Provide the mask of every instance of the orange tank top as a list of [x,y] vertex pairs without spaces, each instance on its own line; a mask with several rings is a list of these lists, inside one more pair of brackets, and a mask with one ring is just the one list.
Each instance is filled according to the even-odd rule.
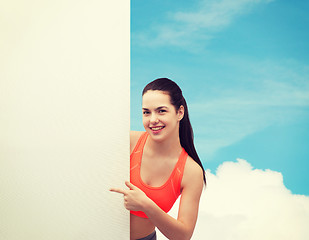
[[[181,182],[187,157],[188,156],[187,152],[183,149],[175,166],[170,176],[166,182],[162,186],[158,187],[154,187],[150,186],[143,182],[140,175],[141,163],[143,152],[144,146],[148,136],[147,132],[142,134],[130,156],[130,182],[139,188],[163,210],[167,213],[172,207],[175,202],[181,193]],[[131,211],[131,214],[144,218],[148,218],[144,212],[140,211]]]

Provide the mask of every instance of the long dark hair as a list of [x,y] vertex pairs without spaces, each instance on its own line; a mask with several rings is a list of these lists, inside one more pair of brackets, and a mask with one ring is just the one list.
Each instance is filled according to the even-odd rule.
[[169,94],[171,103],[175,108],[177,112],[182,104],[184,108],[184,116],[180,122],[179,131],[179,136],[181,145],[192,159],[201,167],[203,171],[203,175],[204,183],[206,183],[205,171],[197,153],[194,144],[193,130],[190,122],[189,117],[188,108],[185,99],[182,94],[182,90],[180,88],[176,83],[171,80],[167,78],[159,78],[146,85],[143,90],[142,95],[143,95],[149,90],[157,90],[165,92]]

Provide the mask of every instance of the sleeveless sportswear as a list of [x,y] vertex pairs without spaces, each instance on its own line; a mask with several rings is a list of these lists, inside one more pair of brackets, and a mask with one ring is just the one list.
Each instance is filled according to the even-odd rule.
[[[130,156],[130,182],[139,188],[163,210],[167,213],[172,207],[175,202],[181,193],[181,182],[187,157],[188,156],[187,152],[183,149],[175,166],[170,176],[166,182],[162,185],[158,187],[154,187],[150,186],[143,182],[140,175],[141,163],[143,152],[144,146],[146,141],[149,134],[146,132],[144,132],[139,139],[135,147]],[[148,218],[144,212],[140,211],[131,211],[131,213],[139,217]]]

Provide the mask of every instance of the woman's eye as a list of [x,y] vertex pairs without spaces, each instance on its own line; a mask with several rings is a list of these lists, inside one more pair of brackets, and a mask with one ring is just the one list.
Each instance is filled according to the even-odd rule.
[[159,113],[165,113],[167,111],[165,110],[159,110]]
[[143,115],[149,114],[149,112],[147,111],[143,111]]

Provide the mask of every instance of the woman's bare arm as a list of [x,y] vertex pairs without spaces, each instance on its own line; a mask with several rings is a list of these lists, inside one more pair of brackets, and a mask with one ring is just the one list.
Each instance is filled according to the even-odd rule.
[[195,162],[187,164],[185,172],[182,183],[183,187],[177,220],[167,214],[161,209],[151,200],[146,203],[143,210],[156,227],[169,239],[182,240],[182,239],[186,240],[191,238],[194,230],[198,214],[199,204],[201,194],[203,187],[203,173],[201,169]]

